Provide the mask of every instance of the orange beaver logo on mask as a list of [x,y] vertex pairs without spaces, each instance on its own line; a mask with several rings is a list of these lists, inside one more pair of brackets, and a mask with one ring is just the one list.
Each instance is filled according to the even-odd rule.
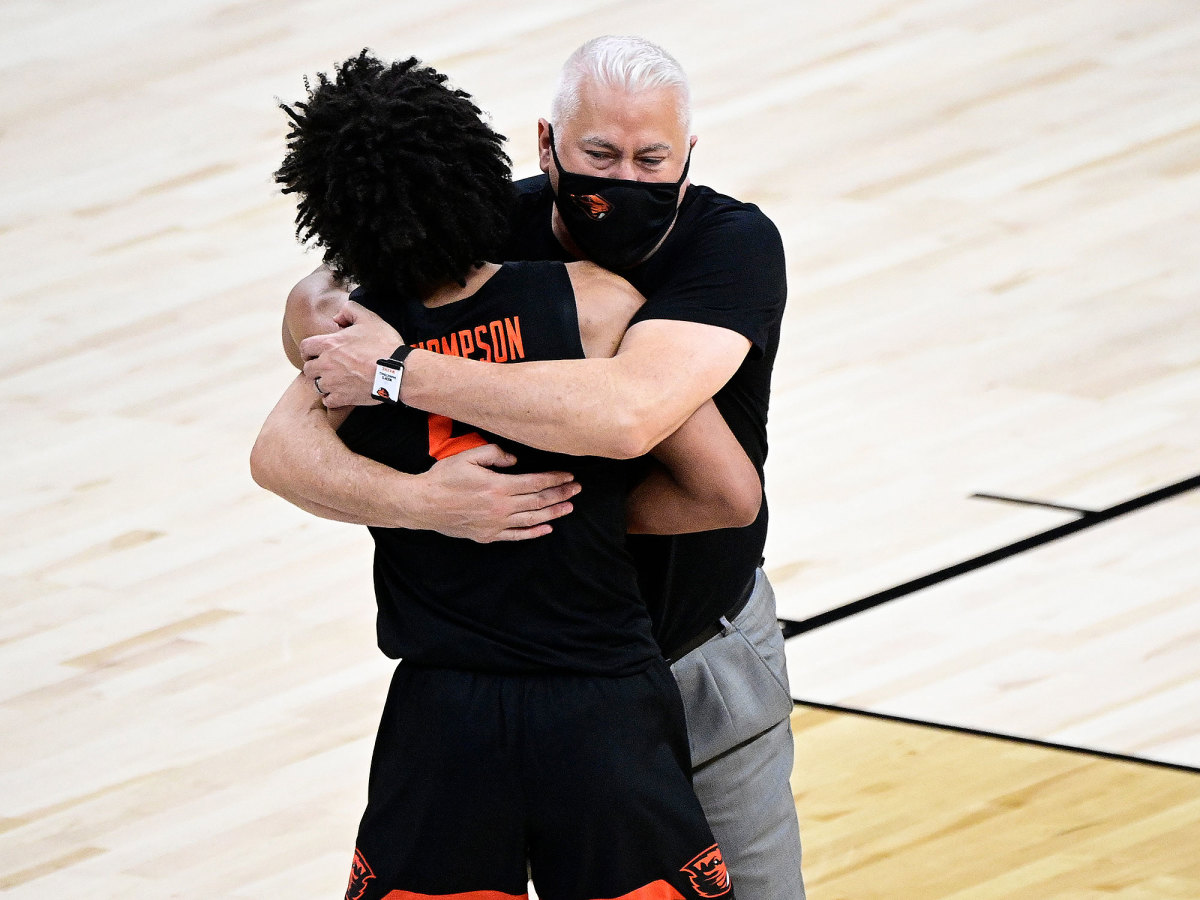
[[346,894],[346,900],[360,900],[367,888],[367,883],[376,877],[360,851],[356,848],[353,861],[351,874]]
[[696,856],[680,870],[688,876],[698,895],[705,898],[716,898],[725,896],[731,890],[731,882],[718,844],[714,844]]
[[570,198],[593,220],[602,220],[612,209],[611,204],[603,198],[596,194],[578,195],[573,193]]

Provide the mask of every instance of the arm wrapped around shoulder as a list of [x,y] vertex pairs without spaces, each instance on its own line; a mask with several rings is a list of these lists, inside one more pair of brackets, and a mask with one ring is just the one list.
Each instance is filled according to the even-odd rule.
[[758,472],[724,421],[712,400],[705,403],[674,433],[655,448],[653,454],[661,465],[655,468],[631,492],[627,502],[627,526],[630,533],[675,534],[747,526],[757,518],[762,499],[762,487]]

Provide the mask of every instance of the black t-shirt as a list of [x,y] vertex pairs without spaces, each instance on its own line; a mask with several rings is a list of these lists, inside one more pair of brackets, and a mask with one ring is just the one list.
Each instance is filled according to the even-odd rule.
[[[754,205],[742,203],[706,187],[691,185],[686,192],[676,221],[664,244],[646,261],[622,274],[648,299],[633,321],[673,319],[724,327],[746,336],[753,346],[737,373],[714,398],[722,415],[762,475],[767,452],[766,428],[771,372],[776,355],[786,294],[786,276],[782,241],[774,224]],[[768,521],[766,498],[757,518],[751,526],[668,537],[630,536],[630,547],[637,563],[642,590],[653,621],[655,637],[667,657],[714,622],[739,598],[761,562]],[[506,259],[573,259],[555,238],[551,226],[553,195],[545,175],[517,181],[517,200]]]
[[[387,404],[356,408],[338,432],[350,449],[406,472],[420,473],[445,456],[492,441],[517,456],[517,466],[504,471],[571,471],[582,486],[571,515],[555,521],[552,534],[534,540],[483,544],[426,531],[374,528],[378,642],[385,655],[419,664],[506,673],[558,670],[607,675],[633,674],[659,655],[625,541],[625,499],[629,488],[630,463],[599,458],[568,456],[533,449],[433,414]],[[559,263],[512,263],[504,266],[471,297],[435,309],[357,290],[353,298],[395,325],[412,345],[439,352],[504,363],[583,357],[574,295],[564,266]]]

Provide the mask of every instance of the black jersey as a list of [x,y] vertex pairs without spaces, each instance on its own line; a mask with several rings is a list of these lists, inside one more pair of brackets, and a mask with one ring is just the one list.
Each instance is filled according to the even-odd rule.
[[[386,405],[356,408],[338,432],[350,449],[408,473],[420,473],[445,456],[493,441],[515,455],[519,463],[507,472],[570,471],[582,487],[570,515],[554,521],[552,534],[532,540],[483,544],[419,530],[371,528],[376,545],[374,570],[379,645],[386,655],[419,664],[502,673],[554,670],[622,676],[642,670],[659,655],[625,540],[625,509],[630,464],[601,458],[568,456],[536,450],[416,409]],[[472,296],[436,309],[356,290],[353,298],[394,324],[411,345],[433,351],[501,363],[583,357],[576,307],[565,265],[545,262],[506,264]]]
[[[766,427],[771,373],[777,349],[786,293],[786,277],[782,241],[773,223],[754,205],[742,203],[706,187],[691,185],[686,192],[675,224],[661,247],[645,262],[622,273],[648,300],[633,320],[674,319],[724,327],[746,336],[752,343],[751,351],[735,375],[713,398],[726,421],[762,475],[767,453]],[[769,517],[765,498],[757,518],[749,527],[675,536],[632,536],[629,541],[637,563],[644,597],[653,618],[655,637],[668,657],[724,614],[742,593],[761,561]],[[545,175],[517,181],[517,202],[506,258],[572,260],[551,231],[552,192]]]

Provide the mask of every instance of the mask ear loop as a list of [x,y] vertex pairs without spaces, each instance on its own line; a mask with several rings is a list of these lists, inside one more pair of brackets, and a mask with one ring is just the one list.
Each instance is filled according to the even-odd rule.
[[682,186],[683,183],[687,178],[690,167],[690,160],[692,149],[693,148],[689,147],[688,155],[681,175],[677,182],[675,183],[676,187]]
[[557,154],[555,143],[555,139],[552,125],[548,123],[548,134],[552,153],[552,157],[559,172],[561,174],[565,171]]

